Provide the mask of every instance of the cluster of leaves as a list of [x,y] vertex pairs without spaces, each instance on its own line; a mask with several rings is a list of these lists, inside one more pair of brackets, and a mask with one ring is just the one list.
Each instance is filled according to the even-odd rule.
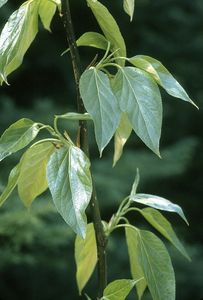
[[[77,41],[77,46],[89,46],[105,50],[104,58],[84,72],[80,79],[80,91],[87,113],[83,115],[76,113],[69,113],[55,117],[54,127],[34,122],[28,119],[21,119],[9,127],[3,134],[0,140],[0,160],[25,147],[33,140],[42,129],[47,129],[52,137],[34,143],[23,155],[18,165],[14,167],[10,174],[7,187],[0,198],[0,205],[6,200],[17,185],[20,197],[28,209],[34,199],[49,187],[57,209],[64,219],[78,235],[76,239],[75,249],[77,269],[77,281],[80,294],[93,271],[97,260],[96,245],[92,223],[87,225],[85,210],[90,200],[92,192],[92,181],[90,171],[90,161],[78,146],[72,142],[65,131],[65,138],[57,129],[57,119],[93,120],[96,140],[101,157],[103,151],[113,136],[115,141],[114,166],[122,154],[123,148],[133,129],[146,146],[159,156],[159,142],[161,134],[162,114],[162,102],[158,86],[162,87],[171,95],[195,105],[181,86],[160,62],[148,56],[138,55],[130,58],[126,58],[126,45],[116,22],[105,6],[96,0],[86,0],[96,19],[104,35],[94,32],[85,33]],[[169,222],[156,209],[176,212],[187,222],[185,217],[180,207],[163,198],[150,195],[136,193],[139,178],[137,174],[130,196],[124,199],[115,215],[108,224],[103,222],[105,233],[108,237],[114,229],[124,226],[129,253],[131,269],[133,280],[116,281],[108,285],[104,292],[103,299],[124,299],[135,284],[140,300],[147,284],[154,299],[175,299],[175,283],[174,274],[169,255],[162,242],[153,234],[147,231],[140,230],[130,224],[124,215],[131,210],[139,211],[145,219],[174,244],[182,254],[188,258],[187,254],[174,232]],[[23,57],[38,32],[38,14],[45,28],[50,30],[50,24],[57,7],[60,11],[61,1],[39,0],[31,0],[24,3],[17,11],[13,13],[3,29],[0,39],[0,55],[2,63],[0,67],[0,81],[8,83],[7,76],[22,64]],[[124,0],[124,9],[132,19],[134,7],[134,0]],[[136,202],[141,203],[150,207],[142,210],[129,206]],[[116,74],[110,74],[108,67],[116,67]],[[5,0],[0,2],[1,6],[7,2]],[[126,62],[131,65],[125,67]],[[124,220],[124,224],[118,223]]]

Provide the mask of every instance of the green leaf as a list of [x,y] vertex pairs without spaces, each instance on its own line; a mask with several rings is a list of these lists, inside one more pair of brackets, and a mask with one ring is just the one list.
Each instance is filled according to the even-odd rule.
[[147,194],[143,194],[139,193],[134,196],[130,196],[130,200],[147,205],[156,209],[158,209],[170,212],[175,212],[179,214],[188,225],[189,225],[187,220],[180,206],[176,204],[174,204],[168,200],[164,198],[158,196]]
[[92,120],[92,119],[88,113],[83,114],[71,112],[61,115],[58,115],[55,117],[63,119],[76,120]]
[[8,183],[6,188],[2,194],[0,198],[0,206],[2,205],[9,196],[16,186],[18,182],[20,176],[22,163],[23,161],[23,157],[24,157],[23,155],[20,161],[11,171],[9,176]]
[[[108,42],[106,38],[102,35],[98,33],[94,32],[85,32],[77,41],[77,46],[89,46],[101,49],[106,50],[108,46]],[[114,45],[111,45],[110,49],[112,49]]]
[[161,299],[174,300],[175,298],[175,280],[174,271],[171,262],[170,257],[164,245],[161,240],[152,233],[144,230],[139,230],[134,227],[130,227],[127,229],[131,231],[131,238],[136,240],[136,244],[136,248],[135,248],[137,261],[143,273],[147,283],[152,296],[154,300],[163,300]]
[[120,68],[118,72],[115,77],[113,84],[113,89],[116,96],[119,102],[121,110],[125,112],[133,129],[143,142],[154,152],[159,156],[159,142],[161,133],[162,119],[162,103],[160,94],[159,89],[157,85],[150,75],[144,71],[138,69],[133,67],[123,67],[125,68]]
[[5,131],[1,137],[0,142],[0,161],[4,159],[4,158],[21,149],[28,145],[37,135],[40,129],[39,128],[38,124],[33,122],[34,121],[25,118],[20,120],[13,124]]
[[132,21],[134,12],[134,1],[136,0],[123,0],[123,4],[125,12],[130,16],[130,21]]
[[91,299],[86,293],[85,295],[87,299],[87,300],[91,300]]
[[139,182],[140,178],[139,174],[139,170],[137,167],[137,171],[135,179],[131,190],[130,196],[135,196],[136,194],[137,189]]
[[[118,50],[114,55],[114,57],[125,57],[126,55],[126,49],[124,40],[121,34],[118,26],[115,20],[104,5],[102,5],[99,1],[91,0],[87,0],[87,2],[99,24],[100,28],[101,28],[107,40],[114,46],[111,50],[112,52],[116,50]],[[125,61],[121,59],[117,59],[117,63],[122,66],[124,66],[125,62]]]
[[0,0],[0,9],[5,3],[9,0]]
[[114,151],[113,166],[115,166],[115,165],[120,158],[123,152],[123,148],[131,133],[132,129],[132,127],[129,122],[128,118],[125,113],[121,112],[121,119],[118,127],[115,132],[114,137]]
[[[135,230],[130,227],[125,227],[126,239],[128,250],[129,257],[130,261],[130,268],[132,276],[133,279],[137,280],[140,278],[144,277],[143,273],[137,261],[137,255],[135,250],[137,246],[137,235]],[[144,278],[136,283],[136,288],[138,296],[138,299],[141,300],[143,294],[147,286],[147,284],[145,278]]]
[[190,261],[190,259],[186,251],[176,235],[171,225],[163,215],[158,211],[152,208],[146,208],[138,211],[140,211],[140,212],[149,223],[154,227],[172,243],[182,254],[183,255]]
[[119,124],[121,116],[121,112],[119,107],[118,102],[112,90],[110,82],[107,75],[100,71],[95,68],[91,68],[83,73],[80,80],[80,92],[86,109],[89,114],[92,118],[94,122],[95,134],[98,147],[101,155],[106,145],[108,144],[114,133]]
[[96,265],[97,261],[97,248],[93,223],[89,223],[87,226],[87,231],[86,236],[84,241],[78,234],[75,241],[75,258],[77,267],[77,271],[76,276],[79,293],[80,296],[82,291],[82,290],[88,281],[92,274]]
[[34,1],[30,0],[25,2],[21,7],[12,14],[3,29],[0,38],[0,55],[1,59],[0,70],[0,84],[4,81],[7,83],[7,76],[13,71],[19,67],[22,62],[25,53],[34,39],[38,31],[38,8],[40,1]]
[[41,0],[39,7],[39,11],[38,12],[44,27],[46,29],[50,31],[50,24],[55,13],[56,9],[56,4],[49,0]]
[[148,56],[141,55],[137,55],[137,56],[130,58],[129,61],[134,65],[139,68],[148,72],[154,79],[160,85],[165,89],[167,93],[174,97],[179,98],[185,101],[189,102],[198,108],[194,102],[190,99],[186,92],[182,87],[176,80],[162,64],[162,63],[155,59]]
[[78,148],[72,145],[61,148],[51,155],[47,167],[47,175],[48,185],[52,195],[55,204],[57,209],[64,219],[71,227],[72,229],[84,239],[86,233],[87,221],[85,213],[85,210],[90,200],[92,192],[92,185],[91,176],[89,168],[90,167],[90,163],[88,159],[84,153]]
[[121,280],[116,280],[110,283],[104,290],[103,296],[101,300],[124,300],[127,296],[131,290],[134,286],[136,282],[136,280],[129,280],[123,279]]
[[51,142],[45,142],[32,147],[27,150],[25,154],[21,168],[21,172],[20,177],[18,183],[18,192],[21,199],[25,206],[29,209],[31,204],[37,196],[44,192],[48,187],[46,173],[46,168],[49,158],[56,150],[56,149]]

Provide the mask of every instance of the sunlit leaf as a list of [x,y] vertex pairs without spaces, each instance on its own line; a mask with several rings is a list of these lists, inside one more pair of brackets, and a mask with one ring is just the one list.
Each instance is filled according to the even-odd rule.
[[112,90],[110,82],[107,75],[100,71],[95,68],[92,68],[83,73],[80,80],[80,92],[86,109],[89,114],[92,118],[94,122],[95,134],[98,147],[101,154],[106,145],[108,144],[120,122],[121,112],[119,107],[118,102]]
[[145,205],[150,206],[154,208],[170,212],[175,212],[179,214],[188,225],[188,222],[180,206],[176,204],[174,204],[168,200],[162,197],[157,196],[148,194],[143,194],[139,193],[134,196],[130,196],[130,199],[136,202],[141,203]]
[[0,206],[2,205],[9,196],[16,186],[18,182],[20,176],[22,163],[23,161],[23,155],[20,161],[11,171],[9,176],[8,183],[6,188],[0,197]]
[[25,2],[21,7],[12,14],[3,29],[0,38],[0,55],[1,59],[0,70],[1,85],[4,80],[7,84],[7,76],[13,71],[19,67],[22,62],[25,53],[34,39],[38,31],[38,8],[40,1],[30,1]]
[[88,281],[92,274],[96,265],[97,261],[97,248],[93,223],[89,223],[87,226],[87,230],[85,240],[83,240],[78,234],[75,241],[75,258],[76,262],[77,270],[76,276],[79,293],[81,295],[82,290]]
[[5,3],[9,0],[0,0],[0,9]]
[[78,120],[92,120],[92,119],[88,113],[83,114],[71,112],[61,115],[58,115],[55,117],[63,119]]
[[[103,5],[98,1],[91,0],[87,0],[87,2],[92,11],[100,26],[106,38],[114,47],[112,48],[112,52],[116,50],[119,50],[113,55],[116,57],[125,57],[126,55],[126,50],[125,43],[121,34],[118,26],[115,20],[104,5]],[[125,61],[121,59],[117,59],[117,61],[116,61],[119,65],[124,66],[125,62]]]
[[21,149],[28,145],[37,135],[40,129],[39,128],[38,124],[33,122],[32,120],[26,119],[22,119],[13,124],[5,131],[1,137],[0,142],[0,161],[4,159],[4,158]]
[[121,115],[121,119],[118,127],[115,132],[114,137],[114,151],[113,166],[115,166],[115,165],[120,158],[123,152],[123,148],[130,135],[132,130],[132,126],[131,126],[127,117],[125,113],[122,112]]
[[162,117],[162,103],[160,94],[159,89],[156,83],[150,75],[146,72],[133,67],[124,67],[119,70],[115,77],[113,84],[113,89],[116,96],[119,102],[121,110],[125,112],[133,129],[143,142],[154,152],[159,156],[159,142],[161,133]]
[[51,155],[47,167],[47,175],[48,185],[52,195],[55,204],[57,209],[64,219],[71,227],[72,229],[84,239],[86,233],[87,221],[86,217],[85,210],[90,200],[92,192],[92,185],[91,176],[89,168],[90,167],[90,163],[88,159],[84,153],[78,148],[72,145],[61,148]]
[[174,271],[171,262],[170,257],[164,245],[161,240],[152,233],[148,231],[140,230],[134,227],[129,226],[127,231],[131,231],[131,239],[135,239],[136,243],[136,248],[133,250],[136,251],[136,258],[139,265],[143,273],[149,289],[154,300],[163,300],[161,299],[174,300],[175,298],[175,280]]
[[[140,278],[144,277],[143,273],[137,261],[137,257],[136,256],[137,254],[135,250],[137,246],[137,236],[136,231],[129,227],[125,227],[126,239],[128,250],[129,257],[130,261],[130,268],[132,276],[132,278],[136,280]],[[136,288],[138,296],[138,299],[141,300],[143,294],[147,286],[147,284],[145,278],[144,278],[136,283]]]
[[56,10],[56,6],[52,1],[48,0],[41,0],[40,2],[39,9],[38,13],[39,13],[41,20],[43,24],[44,28],[50,31],[50,24],[54,15]]
[[42,143],[30,148],[26,151],[21,169],[21,174],[18,183],[18,192],[21,199],[24,204],[28,209],[35,198],[42,193],[48,188],[46,173],[46,168],[49,158],[56,149],[51,142],[45,142],[47,143]]
[[136,280],[129,280],[123,279],[121,280],[116,280],[110,283],[104,290],[103,296],[101,300],[124,300],[127,296],[131,290],[134,286],[136,282]]
[[141,210],[139,210],[140,212],[151,225],[155,227],[158,231],[168,239],[190,262],[190,259],[185,249],[179,240],[174,231],[171,225],[163,215],[158,211],[152,208],[145,208]]
[[130,16],[130,21],[132,21],[134,12],[134,1],[136,0],[123,0],[123,4],[125,12]]
[[190,99],[186,92],[182,87],[176,80],[162,64],[162,63],[155,59],[148,56],[140,55],[135,56],[129,59],[130,62],[137,67],[146,71],[155,79],[157,83],[163,87],[167,92],[169,94],[174,97],[190,102],[192,104],[197,107],[195,103]]
[[[106,50],[108,46],[108,42],[106,38],[102,35],[98,33],[94,32],[85,32],[77,41],[77,46],[89,46],[101,49]],[[110,49],[114,46],[112,45],[111,45]]]

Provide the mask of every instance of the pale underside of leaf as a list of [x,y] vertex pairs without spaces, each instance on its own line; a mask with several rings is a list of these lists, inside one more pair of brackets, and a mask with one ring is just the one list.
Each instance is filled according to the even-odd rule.
[[116,280],[112,282],[104,289],[104,293],[102,299],[105,300],[124,300],[127,296],[131,290],[134,286],[136,282],[136,280],[131,280],[124,279],[120,280]]
[[147,146],[155,153],[160,157],[159,148],[159,142],[161,133],[162,119],[162,102],[159,90],[157,85],[153,79],[144,71],[131,67],[126,67],[119,70],[115,77],[113,84],[113,89],[116,96],[119,102],[121,110],[125,112],[134,131]]
[[78,148],[74,146],[70,145],[70,146],[63,147],[56,151],[50,158],[47,167],[47,175],[48,185],[52,195],[55,204],[59,212],[67,223],[71,226],[72,229],[84,239],[86,233],[87,221],[85,213],[85,210],[90,200],[92,191],[92,184],[90,170],[89,171],[90,164],[88,159],[82,151]]
[[130,17],[130,21],[132,21],[134,12],[134,4],[135,0],[123,0],[123,6],[125,11]]

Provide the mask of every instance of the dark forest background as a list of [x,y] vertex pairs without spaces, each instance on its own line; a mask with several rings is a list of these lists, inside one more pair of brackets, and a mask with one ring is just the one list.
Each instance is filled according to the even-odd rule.
[[[203,232],[203,177],[202,173],[203,161],[203,134],[202,130],[203,100],[203,0],[139,0],[135,1],[135,14],[132,23],[122,9],[122,0],[102,0],[116,19],[126,43],[128,57],[140,54],[148,55],[160,60],[186,90],[191,98],[199,107],[199,111],[188,103],[171,97],[162,90],[164,113],[161,143],[161,160],[147,149],[134,133],[125,147],[123,156],[114,168],[112,169],[113,141],[107,146],[101,160],[94,140],[93,127],[89,125],[92,165],[103,219],[108,221],[122,200],[129,194],[136,172],[136,168],[139,168],[141,180],[137,191],[162,196],[181,206],[190,224],[189,228],[176,214],[163,213],[173,225],[178,236],[190,255],[192,262],[188,262],[176,249],[164,240],[172,259],[177,281],[177,300],[200,300],[203,296],[203,246],[202,242]],[[74,245],[75,234],[71,231],[57,212],[48,191],[35,200],[29,212],[24,207],[15,191],[0,209],[0,300],[46,300],[85,299],[85,296],[79,297],[75,278]],[[0,89],[0,134],[14,122],[21,118],[26,117],[36,121],[53,125],[53,115],[76,110],[76,94],[70,56],[66,54],[61,57],[61,53],[68,47],[62,24],[57,12],[51,26],[52,33],[44,30],[39,20],[39,33],[26,54],[22,66],[7,77],[11,86],[3,85]],[[129,264],[124,234],[121,229],[110,237],[108,247],[108,282],[121,278],[130,278]],[[73,21],[77,39],[86,31],[101,31],[84,0],[70,0]],[[10,170],[17,164],[22,151],[5,159],[0,165],[0,194],[5,189]],[[23,2],[11,0],[0,9],[0,31],[2,29],[9,16]],[[103,52],[81,46],[80,51],[83,68],[86,68],[97,52],[102,58]],[[97,273],[96,271],[84,290],[92,298],[97,296]],[[60,122],[61,130],[66,129],[74,140],[77,132],[74,122]],[[139,215],[128,215],[133,223],[143,228],[152,230]],[[130,293],[129,300],[137,298],[135,290]],[[142,300],[148,300],[152,297],[146,292]],[[88,209],[87,209],[88,221],[92,220]]]

